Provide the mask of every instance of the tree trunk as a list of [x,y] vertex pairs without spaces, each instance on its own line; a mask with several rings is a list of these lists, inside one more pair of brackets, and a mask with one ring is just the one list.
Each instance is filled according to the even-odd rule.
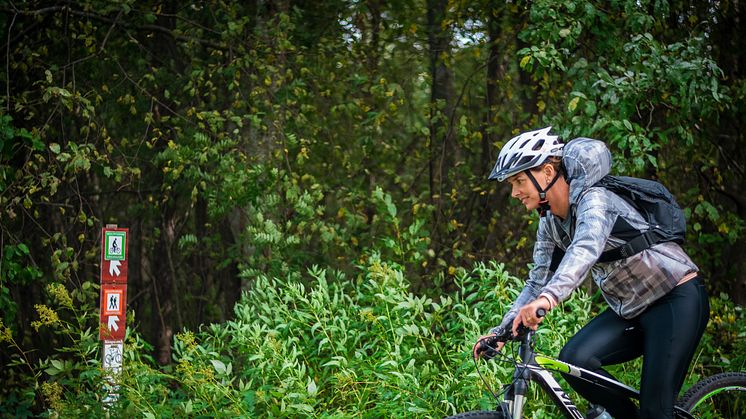
[[[743,82],[746,65],[746,40],[743,34],[746,15],[746,7],[738,0],[719,3],[719,14],[713,36],[713,44],[719,47],[714,50],[715,57],[725,76],[725,83],[732,88]],[[741,164],[746,157],[746,136],[743,132],[746,128],[746,116],[742,109],[738,109],[738,100],[736,108],[725,114],[715,126],[718,132],[712,133],[720,139],[716,140],[732,159],[718,166],[727,167],[732,163]],[[729,252],[724,252],[723,267],[734,267],[734,269],[725,269],[726,273],[717,278],[718,272],[712,272],[717,280],[717,288],[725,289],[737,304],[746,305],[746,258],[741,250],[746,246],[746,237],[742,237]],[[730,167],[722,172],[732,177],[733,196],[740,197],[746,185],[743,170],[737,167]],[[746,215],[746,208],[737,202],[737,215],[743,220]]]
[[174,209],[167,203],[164,208],[164,212],[160,228],[161,232],[156,247],[153,251],[154,257],[153,264],[154,268],[152,281],[154,289],[154,312],[159,314],[155,323],[156,331],[156,338],[155,349],[157,362],[162,365],[170,363],[172,350],[171,343],[173,338],[175,298],[177,298],[174,292],[174,273],[172,261],[171,248],[175,234],[175,228]]
[[[171,358],[173,334],[178,306],[176,287],[175,263],[173,259],[172,247],[176,239],[177,209],[176,196],[169,196],[166,202],[160,202],[161,208],[160,235],[157,241],[157,247],[151,252],[154,256],[152,278],[154,294],[154,313],[158,314],[154,323],[156,340],[155,345],[156,360],[160,365],[170,364]],[[172,35],[157,31],[151,33],[152,37],[146,37],[145,43],[153,53],[149,55],[150,64],[153,68],[166,67],[176,75],[184,67],[180,62],[180,56],[176,42]],[[163,12],[156,15],[156,25],[173,30],[176,26],[177,7],[181,4],[172,0],[166,0],[160,7]],[[167,96],[162,92],[154,93],[165,102]],[[161,111],[168,112],[174,108],[173,104],[168,104],[167,108]],[[156,123],[160,122],[160,113],[156,109]],[[174,132],[166,123],[164,130]]]
[[[220,294],[218,301],[222,301],[223,310],[221,312],[221,321],[223,322],[232,317],[234,307],[241,297],[241,281],[238,266],[234,261],[227,266],[216,273],[217,279],[220,285]],[[237,241],[231,230],[229,219],[224,219],[220,224],[220,235],[223,243],[236,243]]]
[[450,125],[455,118],[453,99],[453,74],[446,61],[450,53],[451,32],[445,24],[446,12],[448,5],[448,0],[427,0],[427,20],[431,82],[431,90],[429,124],[429,139],[428,143],[429,195],[434,208],[431,232],[431,241],[437,257],[443,257],[442,253],[450,250],[445,223],[441,219],[449,212],[448,203],[443,196],[449,195],[451,190],[449,172],[456,160],[457,150]]
[[[497,157],[498,150],[494,150],[492,145],[500,139],[493,129],[498,122],[495,112],[499,104],[499,98],[498,81],[504,77],[504,70],[503,61],[505,52],[500,48],[501,37],[503,33],[501,23],[504,7],[492,12],[487,23],[489,44],[489,53],[486,71],[486,86],[485,111],[482,129],[482,134],[480,164],[475,173],[478,179],[486,180]],[[487,191],[480,191],[478,222],[484,226],[489,225],[496,195],[492,190],[496,185],[486,184]],[[494,235],[485,234],[481,239],[482,245],[474,243],[476,249],[490,249],[494,247],[495,241]]]
[[[538,110],[537,97],[539,94],[539,84],[533,81],[529,72],[519,68],[519,81],[523,97],[522,106],[525,115],[521,115],[516,111],[513,116],[514,120],[513,126],[518,126],[524,123],[526,116],[529,121],[533,118],[537,116]],[[511,20],[517,28],[522,28],[527,24],[529,17],[529,10],[527,9],[517,11],[519,12],[513,16]],[[531,46],[519,38],[520,29],[516,29],[515,34],[516,51]]]
[[430,178],[430,197],[441,206],[443,191],[448,192],[448,174],[455,161],[456,147],[449,121],[454,119],[453,88],[453,77],[451,69],[447,66],[446,59],[450,53],[451,32],[444,26],[448,0],[428,0],[427,5],[429,56],[431,78],[430,121],[430,136],[429,140],[430,152],[429,164]]
[[205,306],[208,301],[217,302],[211,297],[214,297],[215,277],[213,274],[215,268],[213,262],[209,256],[209,250],[205,246],[209,235],[208,226],[207,203],[203,197],[198,197],[195,206],[194,229],[197,240],[196,244],[197,248],[192,258],[194,269],[195,277],[199,283],[196,287],[192,288],[192,293],[198,293],[194,296],[197,306],[196,312],[191,315],[195,316],[191,319],[196,324],[203,324],[205,311]]

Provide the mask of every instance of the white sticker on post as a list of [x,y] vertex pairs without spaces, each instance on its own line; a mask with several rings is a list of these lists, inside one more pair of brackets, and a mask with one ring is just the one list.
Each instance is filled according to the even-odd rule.
[[123,351],[123,342],[119,341],[105,341],[104,344],[103,369],[108,370],[115,374],[121,372]]

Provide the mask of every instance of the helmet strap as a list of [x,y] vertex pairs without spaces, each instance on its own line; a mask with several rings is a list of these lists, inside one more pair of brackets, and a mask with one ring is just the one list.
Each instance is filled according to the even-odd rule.
[[537,210],[542,218],[545,216],[547,211],[551,209],[546,197],[546,193],[555,183],[559,178],[560,174],[558,171],[555,176],[552,180],[546,187],[547,188],[542,189],[537,181],[532,174],[530,170],[525,170],[525,172],[528,177],[534,185],[537,190],[539,194],[540,201],[539,202],[539,206]]

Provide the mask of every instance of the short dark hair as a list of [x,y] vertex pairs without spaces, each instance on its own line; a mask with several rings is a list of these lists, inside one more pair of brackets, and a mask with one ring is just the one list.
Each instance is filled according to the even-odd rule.
[[544,162],[532,169],[533,170],[540,170],[544,165],[548,164],[552,165],[556,172],[560,173],[566,180],[567,174],[561,157],[555,156],[548,156]]

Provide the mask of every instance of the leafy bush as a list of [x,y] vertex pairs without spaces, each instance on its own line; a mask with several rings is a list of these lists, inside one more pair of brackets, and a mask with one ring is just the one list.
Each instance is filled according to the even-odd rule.
[[[414,294],[401,266],[372,253],[359,265],[355,277],[314,267],[292,275],[293,279],[258,276],[236,307],[234,320],[175,335],[173,365],[159,368],[148,354],[153,349],[135,333],[129,334],[125,344],[124,367],[117,379],[118,400],[108,405],[102,402],[106,380],[101,371],[96,338],[85,325],[96,315],[89,304],[74,308],[71,297],[59,286],[49,286],[47,291],[55,305],[39,309],[41,318],[35,325],[67,338],[71,344],[37,365],[17,361],[34,374],[13,373],[14,391],[3,391],[2,413],[28,417],[37,394],[51,417],[99,417],[107,413],[114,417],[244,417],[271,416],[370,417],[442,416],[460,411],[491,408],[496,403],[483,384],[470,357],[472,343],[491,326],[496,325],[521,286],[521,280],[510,275],[501,264],[475,264],[471,271],[459,270],[455,273],[456,292],[436,297]],[[739,370],[744,366],[743,311],[723,296],[712,299],[713,319],[686,386],[719,369]],[[537,335],[538,352],[556,356],[565,341],[595,313],[594,299],[582,290],[547,317]],[[479,362],[479,369],[494,390],[511,379],[511,364]],[[534,388],[529,405],[533,417],[548,417],[556,413],[549,400]],[[628,384],[637,386],[640,361],[613,368],[614,375]],[[63,323],[55,313],[62,310],[73,310],[78,323]],[[73,295],[73,299],[95,301],[95,291],[86,295]],[[13,343],[11,331],[3,326],[2,340]],[[575,398],[582,409],[585,402]]]
[[[278,279],[260,275],[235,309],[236,318],[222,325],[213,325],[196,334],[185,332],[176,337],[176,364],[174,378],[179,384],[179,408],[164,406],[170,413],[285,416],[328,415],[336,416],[369,415],[374,417],[426,415],[439,416],[477,407],[488,407],[493,404],[483,389],[469,355],[472,343],[487,328],[498,323],[504,310],[514,297],[520,281],[505,272],[502,265],[476,265],[472,272],[458,272],[459,291],[453,295],[434,298],[413,295],[400,265],[384,261],[373,253],[359,269],[359,276],[350,280],[341,272],[329,272],[314,266],[307,271],[310,281]],[[547,321],[548,325],[539,335],[547,353],[557,353],[562,341],[588,316],[590,299],[581,293],[565,316]],[[481,366],[495,387],[510,377],[510,366],[492,363]],[[150,404],[127,400],[138,408],[149,412]],[[152,414],[163,414],[156,408]]]
[[688,383],[692,384],[705,376],[720,372],[733,371],[746,371],[746,332],[743,327],[746,317],[743,307],[735,305],[725,293],[715,296],[710,296],[711,311],[709,324],[700,344],[691,368]]

